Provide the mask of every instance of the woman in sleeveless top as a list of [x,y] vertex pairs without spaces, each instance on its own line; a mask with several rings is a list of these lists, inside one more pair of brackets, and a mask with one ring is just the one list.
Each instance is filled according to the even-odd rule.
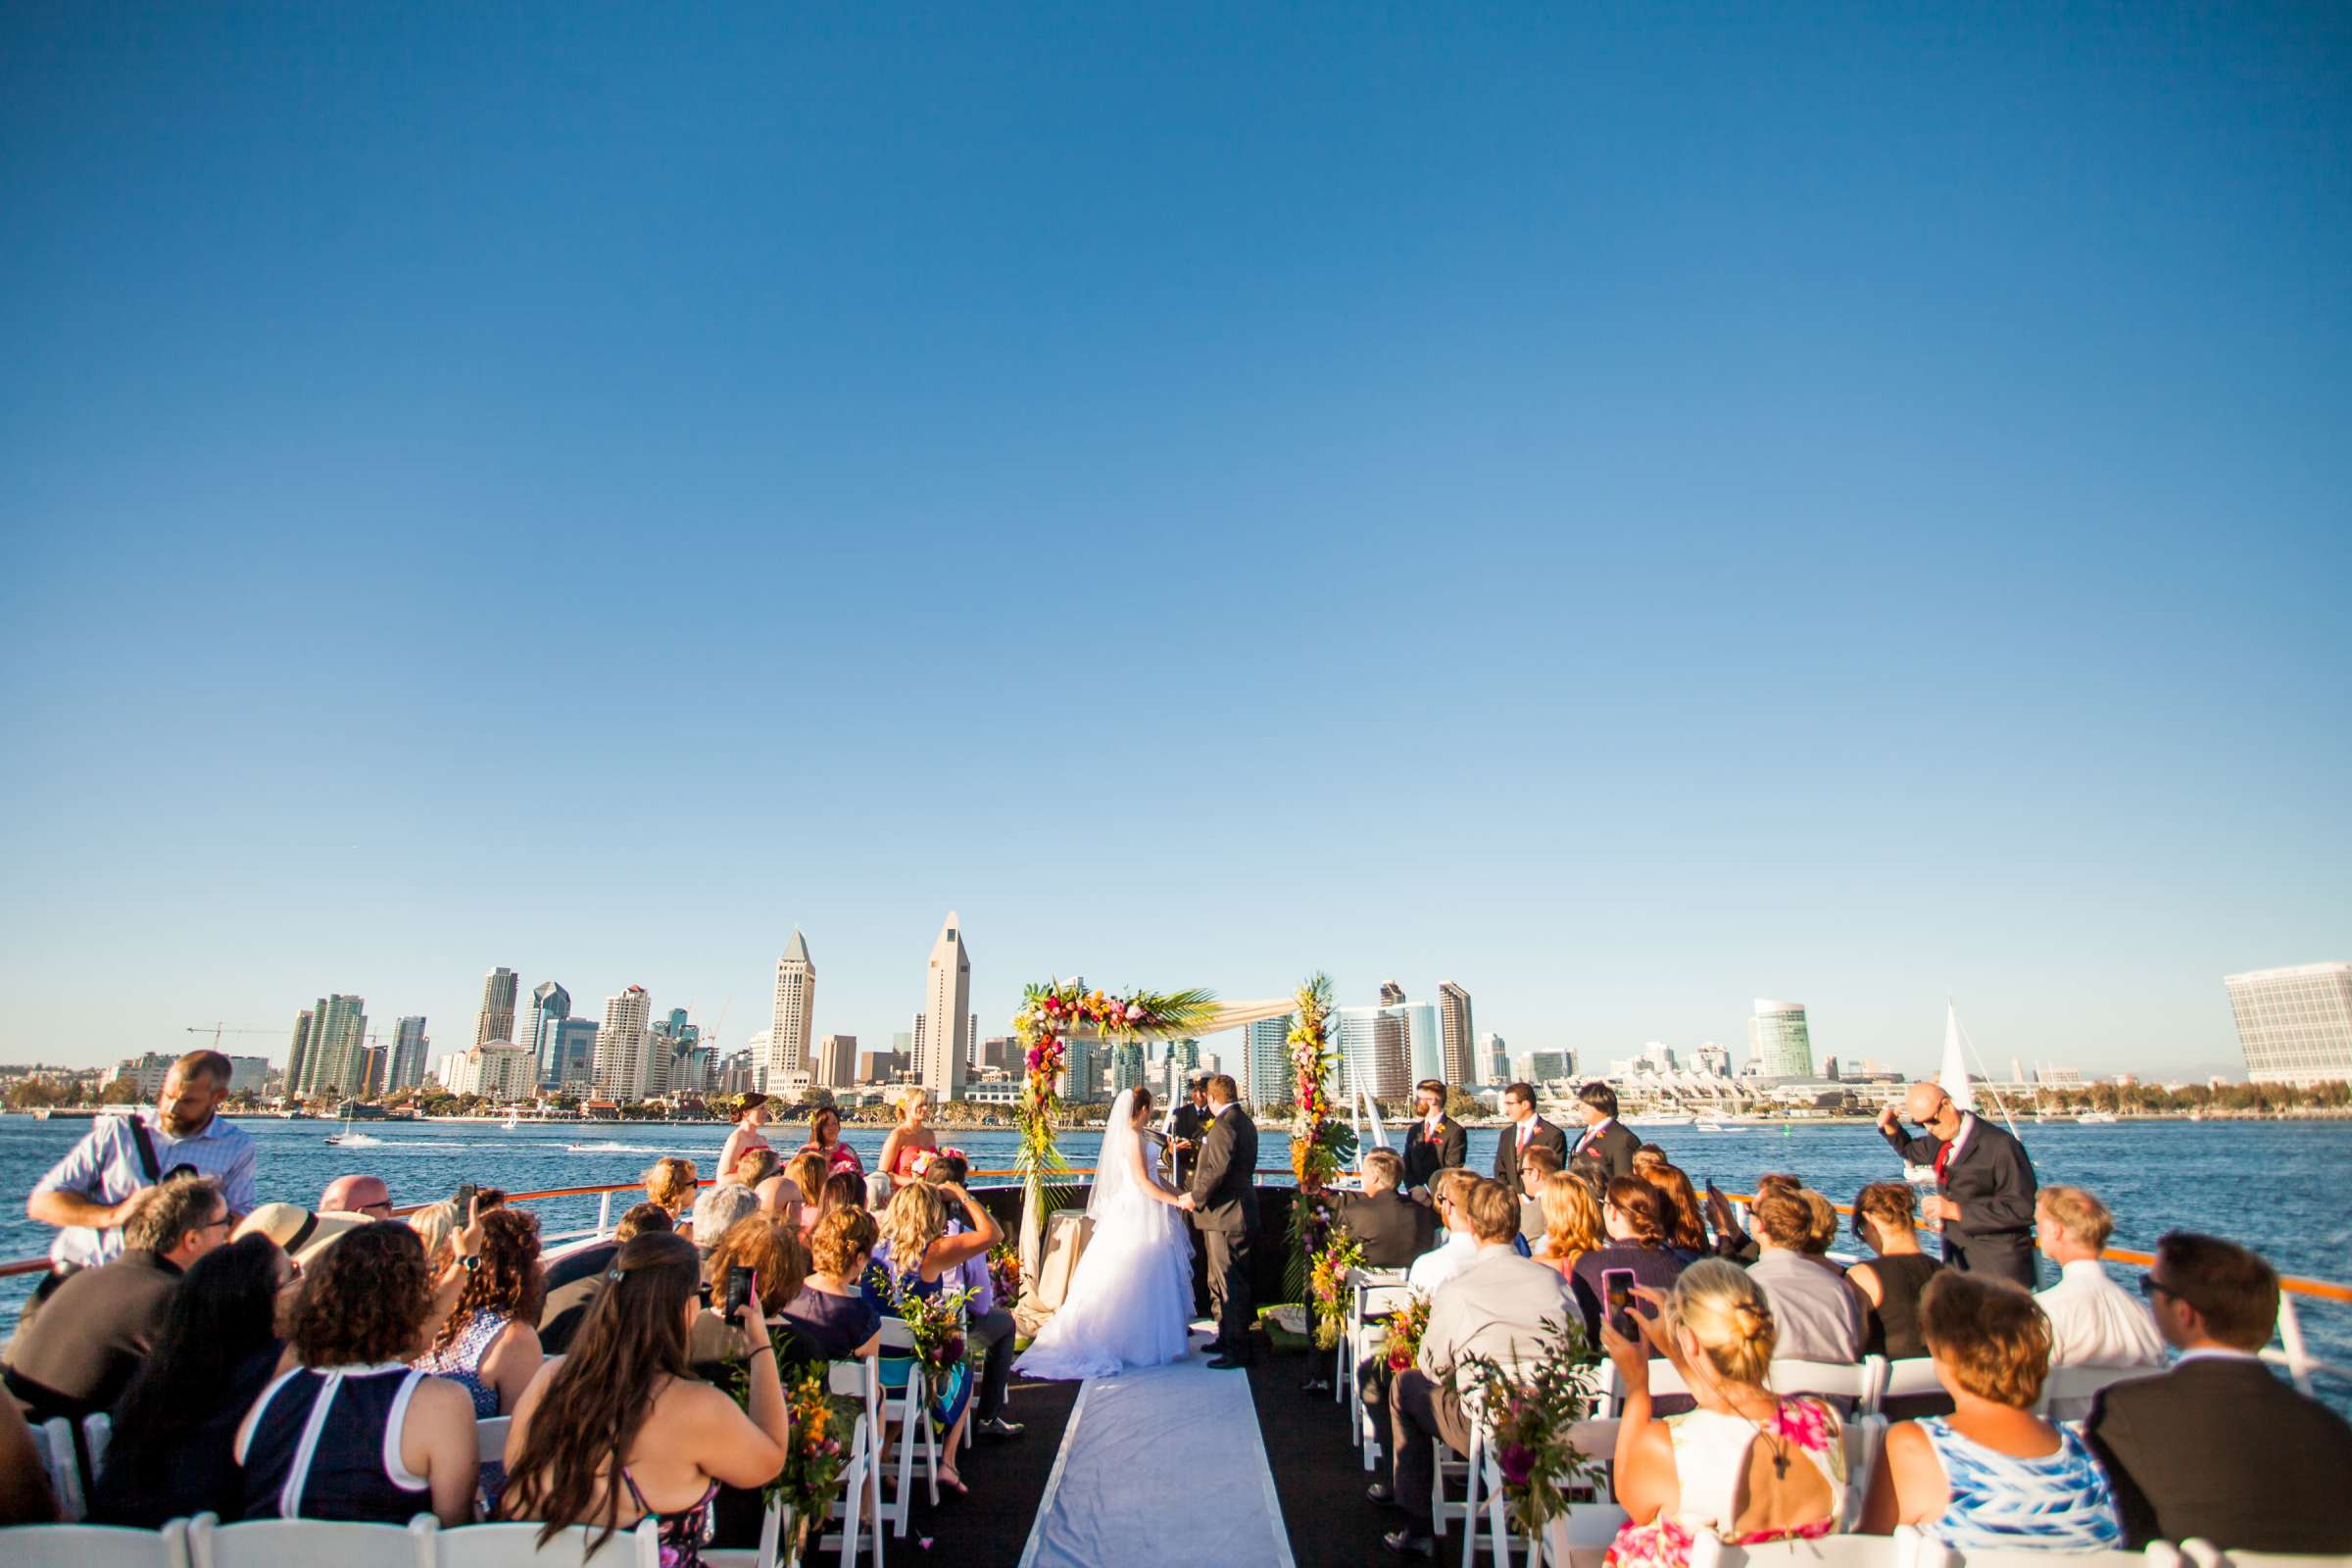
[[[996,1219],[956,1184],[913,1181],[898,1187],[880,1223],[880,1238],[866,1283],[866,1296],[885,1316],[902,1316],[896,1298],[901,1294],[934,1298],[954,1283],[952,1277],[972,1257],[983,1256],[1003,1236]],[[943,1385],[932,1389],[932,1418],[944,1435],[937,1478],[942,1487],[959,1494],[965,1491],[954,1461],[964,1437],[971,1390],[967,1362],[958,1361]],[[910,1362],[906,1357],[885,1355],[879,1370],[884,1387],[904,1388]],[[967,1228],[958,1234],[948,1235],[946,1203],[960,1203]]]
[[898,1181],[912,1178],[914,1159],[923,1152],[937,1150],[937,1138],[927,1125],[930,1108],[929,1092],[919,1087],[911,1087],[906,1091],[900,1108],[901,1120],[886,1139],[879,1162],[880,1172]]
[[[407,1226],[386,1220],[352,1230],[306,1272],[294,1310],[290,1352],[296,1362],[263,1390],[239,1428],[233,1450],[244,1477],[244,1518],[296,1518],[402,1524],[426,1511],[451,1528],[470,1521],[479,1472],[471,1402],[461,1388],[407,1365],[426,1330],[434,1302],[431,1276],[420,1238]],[[470,1248],[470,1232],[456,1241],[462,1257]]]
[[849,1172],[861,1180],[865,1173],[862,1160],[855,1149],[841,1139],[841,1123],[838,1111],[829,1105],[817,1109],[810,1118],[810,1137],[803,1152],[817,1153],[825,1159],[828,1173]]
[[[1627,1391],[1614,1459],[1616,1497],[1630,1516],[1606,1555],[1610,1568],[1685,1568],[1695,1532],[1704,1527],[1731,1544],[1821,1538],[1843,1529],[1846,1491],[1843,1436],[1838,1416],[1819,1398],[1776,1396],[1766,1386],[1777,1330],[1763,1290],[1740,1267],[1717,1258],[1694,1262],[1665,1293],[1642,1289],[1637,1295],[1659,1305],[1656,1319],[1635,1316],[1643,1338],[1630,1342],[1604,1322],[1601,1340]],[[1697,1408],[1661,1420],[1653,1419],[1647,1381],[1652,1351],[1669,1359],[1690,1388]]]
[[1890,1426],[1872,1483],[1862,1528],[1881,1534],[1909,1523],[1931,1539],[1962,1548],[2019,1547],[2062,1552],[2114,1548],[2123,1542],[2120,1518],[2109,1481],[2079,1437],[2033,1414],[2049,1362],[2051,1336],[2047,1319],[2029,1294],[2012,1283],[1946,1270],[1934,1277],[1920,1299],[1920,1323],[1939,1379],[1955,1403],[1953,1415]]
[[456,1308],[436,1332],[428,1350],[412,1362],[418,1370],[451,1379],[466,1390],[477,1419],[511,1413],[544,1357],[535,1325],[544,1294],[536,1215],[503,1206],[481,1216],[482,1243],[476,1261],[467,1268]]
[[1928,1352],[1917,1329],[1917,1302],[1927,1284],[1944,1265],[1922,1251],[1916,1236],[1916,1195],[1906,1182],[1882,1182],[1865,1187],[1854,1200],[1853,1234],[1872,1248],[1877,1257],[1848,1267],[1846,1277],[1863,1296],[1868,1307],[1864,1352],[1895,1359],[1924,1357]]
[[734,1171],[742,1155],[752,1150],[770,1147],[760,1130],[769,1117],[767,1097],[758,1093],[748,1093],[738,1102],[737,1122],[724,1143],[716,1169],[720,1181]]
[[648,1516],[657,1518],[665,1568],[696,1568],[710,1534],[712,1500],[719,1485],[759,1489],[779,1474],[786,1460],[787,1411],[757,1292],[736,1320],[749,1362],[749,1415],[724,1393],[690,1376],[688,1343],[699,1310],[700,1257],[692,1244],[673,1234],[650,1232],[624,1245],[567,1357],[539,1371],[516,1407],[510,1432],[508,1478],[497,1508],[503,1518],[544,1522],[541,1544],[573,1525],[592,1528],[598,1544]]

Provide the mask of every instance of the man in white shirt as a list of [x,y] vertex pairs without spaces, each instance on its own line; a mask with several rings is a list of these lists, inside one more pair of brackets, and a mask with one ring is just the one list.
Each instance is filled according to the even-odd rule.
[[1476,1175],[1456,1166],[1439,1172],[1433,1182],[1434,1200],[1446,1237],[1442,1245],[1420,1255],[1409,1267],[1406,1284],[1411,1291],[1431,1298],[1476,1256],[1478,1244],[1462,1206],[1465,1190],[1477,1181]]
[[[2038,1191],[2035,1213],[2037,1249],[2060,1267],[2060,1282],[2034,1296],[2048,1319],[2052,1336],[2051,1366],[2150,1366],[2163,1364],[2166,1347],[2151,1314],[2141,1300],[2112,1281],[2098,1258],[2113,1231],[2113,1215],[2096,1197],[2079,1188],[2052,1185]],[[2079,1419],[2088,1414],[2090,1399],[2053,1401],[2052,1419]]]

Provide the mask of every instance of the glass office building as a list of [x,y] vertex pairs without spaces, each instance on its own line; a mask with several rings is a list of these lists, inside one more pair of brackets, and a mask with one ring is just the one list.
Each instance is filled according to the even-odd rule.
[[2352,963],[2332,962],[2256,971],[2224,977],[2250,1081],[2303,1086],[2331,1081],[2352,1081]]

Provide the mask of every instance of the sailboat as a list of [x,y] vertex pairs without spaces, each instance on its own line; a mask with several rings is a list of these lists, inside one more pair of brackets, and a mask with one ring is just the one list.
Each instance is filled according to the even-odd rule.
[[[1947,1024],[1941,1063],[1936,1081],[1962,1111],[1976,1111],[1975,1085],[1970,1076],[1967,1064],[1969,1053],[1964,1049],[1964,1035],[1957,1018],[1956,1004],[1947,997]],[[1915,1185],[1934,1186],[1937,1180],[1933,1166],[1911,1164],[1906,1162],[1905,1180]],[[2005,1105],[1999,1104],[1997,1092],[1990,1091],[2003,1119],[2012,1135],[2017,1137],[2017,1129]]]
[[353,1138],[353,1112],[351,1106],[347,1102],[344,1117],[338,1130],[325,1136],[324,1143],[330,1146],[339,1146]]
[[517,1110],[511,1108],[508,1116],[502,1124],[502,1130],[513,1131],[519,1127],[519,1115]]

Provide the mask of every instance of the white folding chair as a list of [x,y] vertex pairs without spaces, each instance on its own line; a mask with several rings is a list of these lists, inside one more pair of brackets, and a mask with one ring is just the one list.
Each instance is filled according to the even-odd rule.
[[405,1526],[296,1519],[267,1519],[223,1525],[211,1513],[197,1515],[189,1524],[190,1560],[194,1568],[313,1568],[321,1563],[340,1568],[435,1568],[437,1522],[430,1513],[419,1513]]
[[1364,1354],[1361,1345],[1366,1318],[1383,1310],[1395,1310],[1367,1305],[1367,1295],[1404,1284],[1406,1270],[1360,1268],[1351,1271],[1347,1284],[1349,1305],[1335,1351],[1335,1368],[1333,1378],[1335,1401],[1347,1402],[1354,1386],[1354,1373]]
[[484,1466],[504,1465],[512,1416],[477,1418],[475,1423],[480,1463]]
[[830,1395],[861,1400],[861,1410],[846,1443],[841,1494],[831,1506],[831,1516],[841,1521],[840,1531],[824,1533],[811,1542],[811,1551],[839,1548],[841,1568],[855,1568],[862,1534],[871,1533],[871,1568],[883,1568],[885,1515],[880,1486],[880,1467],[876,1445],[881,1420],[878,1370],[873,1359],[832,1361],[827,1377]]
[[1870,1406],[1868,1413],[1880,1413],[1887,1400],[1943,1394],[1944,1390],[1936,1373],[1934,1360],[1929,1357],[1905,1357],[1888,1360],[1878,1397]]
[[79,1524],[86,1516],[86,1505],[74,1446],[72,1423],[66,1417],[56,1417],[30,1428],[37,1455],[48,1480],[52,1495],[57,1505],[59,1519],[66,1524]]
[[[1462,1467],[1465,1479],[1463,1568],[1475,1568],[1482,1537],[1499,1568],[1509,1568],[1512,1558],[1512,1531],[1503,1482],[1482,1386],[1472,1386],[1462,1392],[1462,1409],[1470,1434],[1470,1448]],[[1514,1380],[1525,1373],[1523,1364],[1498,1363],[1503,1376]],[[1528,1543],[1530,1557],[1541,1555],[1541,1541]]]
[[[2223,1554],[2206,1542],[2196,1541],[2181,1545],[2152,1541],[2143,1552],[2113,1550],[2067,1553],[2061,1558],[2046,1550],[2019,1547],[1958,1549],[1920,1538],[1911,1556],[1895,1568],[2045,1568],[2061,1559],[2068,1568],[2218,1568],[2225,1562],[2233,1565],[2246,1561],[2243,1553]],[[2306,1565],[2344,1562],[2341,1557],[2302,1557],[2283,1560]]]
[[1355,1415],[1350,1424],[1350,1442],[1362,1449],[1365,1470],[1375,1468],[1378,1434],[1373,1413],[1363,1402],[1355,1369],[1386,1346],[1387,1326],[1379,1319],[1405,1306],[1412,1295],[1400,1282],[1377,1281],[1357,1285],[1351,1292],[1349,1317],[1340,1345],[1342,1371],[1335,1379]]
[[2169,1369],[2163,1365],[2114,1366],[2070,1365],[2053,1368],[2047,1375],[2034,1407],[2036,1413],[2049,1418],[2054,1410],[2067,1419],[2079,1419],[2087,1413],[2089,1403],[2098,1392],[2116,1384],[2164,1374]]
[[580,1527],[562,1531],[542,1546],[537,1539],[544,1526],[534,1523],[493,1523],[436,1532],[433,1546],[435,1568],[661,1568],[660,1521],[649,1517],[590,1550],[603,1533],[600,1528]]
[[97,1413],[85,1417],[82,1426],[82,1440],[88,1465],[88,1472],[94,1483],[102,1468],[104,1456],[111,1442],[111,1418],[105,1413]]
[[1889,1423],[1886,1417],[1872,1414],[1857,1414],[1844,1419],[1842,1431],[1846,1467],[1845,1518],[1849,1524],[1860,1519],[1867,1497],[1872,1472]]
[[[1912,1568],[1922,1543],[1910,1527],[1903,1527],[1890,1537],[1836,1535],[1810,1541],[1778,1542],[1744,1546],[1728,1546],[1712,1531],[1701,1527],[1693,1533],[1689,1568]],[[2077,1559],[2069,1555],[2064,1561],[2072,1568]]]
[[1873,1355],[1853,1364],[1805,1361],[1788,1358],[1775,1358],[1770,1364],[1768,1387],[1778,1396],[1805,1395],[1848,1401],[1842,1409],[1853,1412],[1866,1412],[1878,1408],[1887,1364],[1884,1356]]
[[20,1526],[0,1532],[0,1558],[16,1568],[189,1568],[188,1522],[176,1520],[156,1531],[77,1524]]
[[876,1452],[895,1456],[895,1494],[885,1507],[894,1535],[903,1538],[907,1533],[917,1435],[921,1437],[929,1504],[937,1506],[937,1431],[932,1419],[922,1366],[914,1357],[912,1333],[901,1318],[883,1317],[880,1336],[880,1355],[907,1363],[906,1383],[899,1389],[883,1388]]

